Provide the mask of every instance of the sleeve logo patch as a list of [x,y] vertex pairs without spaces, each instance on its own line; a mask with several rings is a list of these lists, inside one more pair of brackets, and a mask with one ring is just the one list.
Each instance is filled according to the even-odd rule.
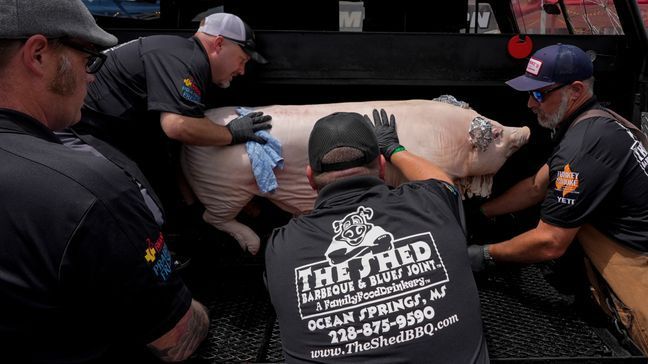
[[192,102],[199,103],[201,102],[201,98],[202,94],[201,90],[198,88],[195,82],[191,77],[186,77],[183,81],[181,88],[182,97],[187,100]]
[[564,197],[573,192],[579,187],[579,178],[578,180],[579,172],[572,172],[569,164],[567,164],[563,171],[559,171],[557,175],[556,184],[556,189],[562,191],[563,197]]
[[562,196],[558,196],[558,202],[570,205],[574,205],[575,201],[575,198],[565,198],[570,194],[575,192],[579,187],[579,173],[572,171],[570,165],[566,164],[563,171],[558,171],[555,186],[556,191],[560,193],[561,192]]
[[146,240],[147,249],[146,247],[144,257],[148,265],[152,267],[154,273],[160,280],[165,281],[169,278],[172,270],[171,257],[170,253],[165,243],[164,236],[160,232],[154,243],[149,237]]

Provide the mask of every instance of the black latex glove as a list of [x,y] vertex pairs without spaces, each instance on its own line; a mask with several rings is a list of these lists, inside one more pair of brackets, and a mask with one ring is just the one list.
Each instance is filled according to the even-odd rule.
[[254,141],[265,145],[266,140],[254,134],[258,131],[270,129],[272,126],[267,122],[271,120],[271,115],[265,115],[261,112],[253,112],[243,116],[239,117],[229,122],[226,126],[232,135],[232,139],[231,144],[237,144],[249,141]]
[[396,122],[393,114],[388,118],[385,110],[381,108],[380,113],[374,108],[373,113],[374,122],[366,115],[364,115],[365,120],[374,126],[374,131],[377,137],[380,150],[384,157],[389,161],[395,149],[402,147],[399,142],[399,139],[396,130]]
[[487,254],[484,249],[488,249],[488,245],[481,245],[473,244],[469,245],[467,249],[472,271],[477,273],[485,271],[491,269],[494,265],[494,261],[486,259]]

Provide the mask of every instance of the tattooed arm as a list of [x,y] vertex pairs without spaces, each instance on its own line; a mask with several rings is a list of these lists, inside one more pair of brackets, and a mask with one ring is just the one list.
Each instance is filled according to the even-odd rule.
[[165,362],[173,362],[185,360],[193,353],[206,336],[208,330],[209,320],[207,310],[203,305],[193,299],[191,305],[187,312],[175,326],[175,327],[159,338],[148,344],[149,349],[158,357]]

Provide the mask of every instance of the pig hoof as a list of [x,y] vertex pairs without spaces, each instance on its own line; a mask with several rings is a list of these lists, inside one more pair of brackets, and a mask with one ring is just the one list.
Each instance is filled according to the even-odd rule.
[[260,241],[249,241],[243,242],[245,241],[239,241],[239,243],[241,247],[244,251],[247,251],[253,255],[255,255],[259,252],[260,248]]

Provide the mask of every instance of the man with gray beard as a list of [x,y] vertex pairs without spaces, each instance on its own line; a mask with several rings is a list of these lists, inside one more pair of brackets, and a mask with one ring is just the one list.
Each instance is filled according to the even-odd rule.
[[586,256],[586,270],[594,297],[604,311],[625,326],[630,337],[643,352],[648,354],[648,234],[648,142],[645,135],[633,125],[614,112],[600,106],[593,93],[593,66],[591,58],[582,50],[572,45],[558,44],[539,49],[529,60],[525,74],[506,83],[514,89],[529,92],[528,107],[536,114],[540,126],[553,129],[553,137],[557,144],[550,158],[535,175],[520,182],[498,197],[482,205],[480,210],[487,218],[524,209],[542,201],[540,220],[535,228],[509,240],[494,244],[468,246],[473,271],[482,271],[496,264],[509,262],[533,263],[551,260],[563,256],[573,240],[578,240]]

